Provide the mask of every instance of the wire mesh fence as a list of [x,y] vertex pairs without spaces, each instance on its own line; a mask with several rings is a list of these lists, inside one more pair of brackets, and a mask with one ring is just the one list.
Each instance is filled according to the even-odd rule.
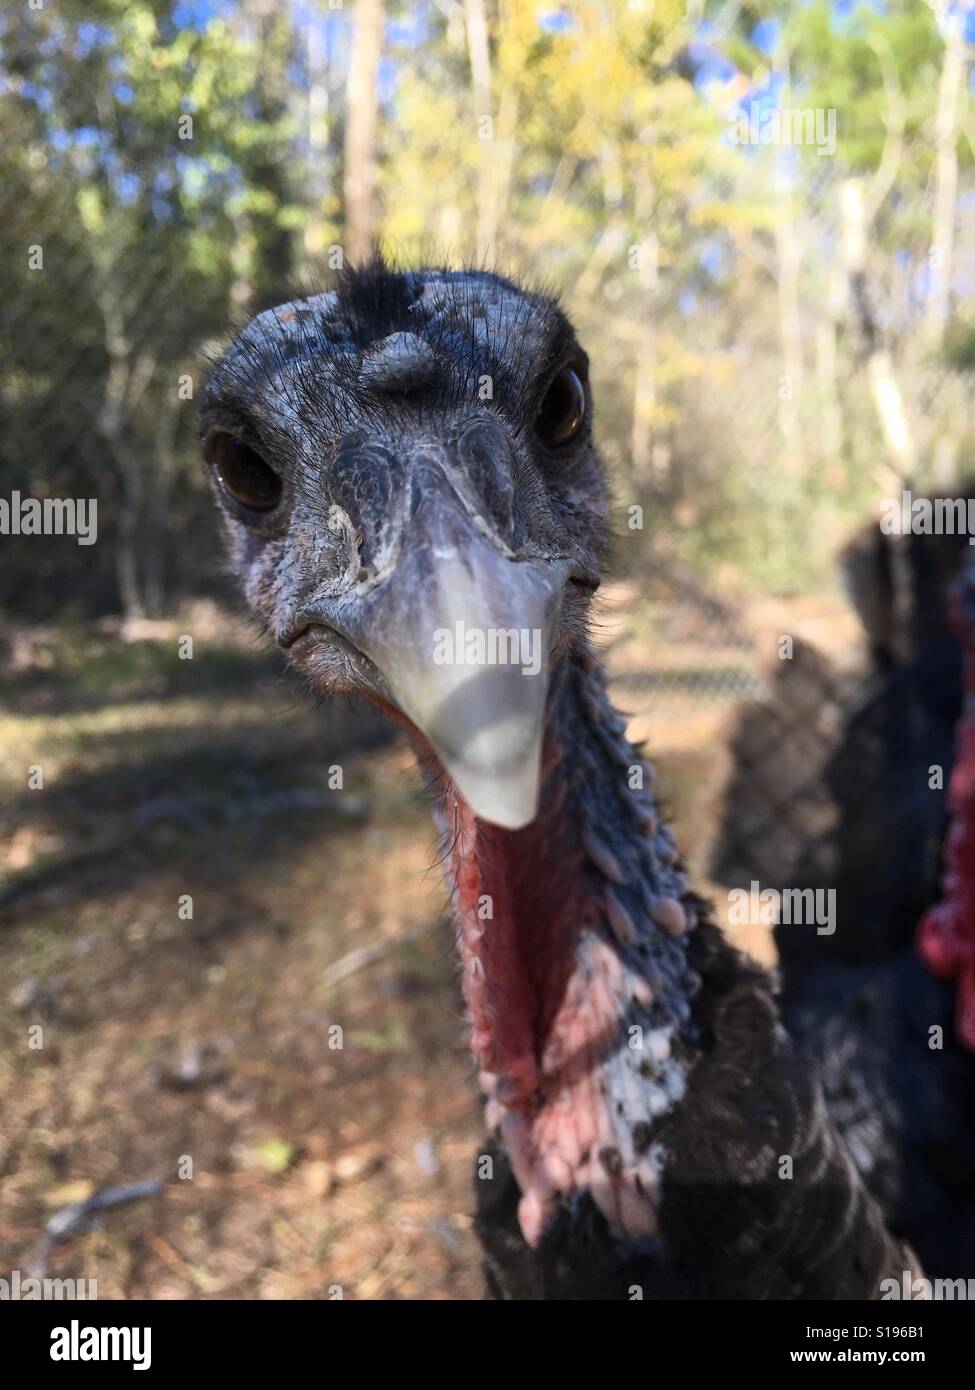
[[[529,116],[505,134],[508,217],[495,225],[499,266],[558,281],[592,358],[599,435],[613,470],[625,571],[638,611],[629,639],[648,643],[641,674],[625,678],[647,703],[704,702],[760,694],[762,649],[749,614],[765,597],[836,595],[831,560],[843,538],[900,483],[949,487],[965,469],[975,432],[970,374],[931,346],[919,259],[934,206],[930,184],[910,178],[924,134],[903,131],[872,174],[842,152],[728,147],[726,122],[706,116],[697,92],[681,96],[696,103],[678,180],[655,168],[659,189],[641,185],[623,131],[597,219],[583,217],[576,190],[593,200],[597,166],[563,148],[547,184]],[[340,154],[352,18],[339,7],[275,19],[271,6],[233,6],[226,30],[192,25],[183,42],[200,48],[183,68],[175,47],[179,26],[129,47],[125,28],[78,31],[73,13],[11,24],[0,100],[11,138],[0,217],[0,461],[6,492],[97,498],[100,542],[93,547],[8,545],[6,621],[64,613],[159,617],[193,595],[222,592],[216,546],[195,454],[195,416],[209,348],[247,313],[342,255]],[[427,235],[438,223],[411,183],[411,141],[422,151],[429,132],[409,125],[431,94],[406,78],[379,91],[377,117],[392,156],[379,158],[385,217],[374,217],[375,233]],[[461,7],[442,6],[422,35],[391,27],[386,42],[405,75],[420,52],[460,89],[465,82]],[[207,105],[186,96],[187,73],[205,74],[225,43],[256,87],[252,101],[214,75]],[[456,230],[478,188],[474,163],[440,190]],[[975,214],[959,196],[953,242],[957,266],[975,251]],[[665,110],[634,135],[646,162],[669,137]],[[845,249],[859,197],[868,252],[859,270]],[[638,535],[627,531],[625,510],[638,503],[647,518]],[[80,67],[54,61],[58,44],[76,46]],[[173,62],[173,94],[154,85]],[[239,126],[242,111],[256,123],[249,144]],[[891,185],[889,164],[897,153],[901,183]],[[538,95],[518,88],[526,114]],[[179,124],[195,103],[196,127]]]

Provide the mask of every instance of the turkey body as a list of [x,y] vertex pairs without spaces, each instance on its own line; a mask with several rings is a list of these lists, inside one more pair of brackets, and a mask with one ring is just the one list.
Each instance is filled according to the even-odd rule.
[[[504,1150],[493,1135],[485,1144],[475,1177],[476,1229],[483,1249],[487,1297],[507,1299],[640,1300],[823,1300],[876,1298],[885,1276],[900,1279],[898,1263],[910,1263],[910,1253],[894,1250],[878,1207],[851,1178],[850,1162],[821,1099],[817,1075],[781,1031],[767,973],[740,957],[708,919],[706,903],[692,899],[700,922],[694,934],[693,959],[704,980],[693,1014],[702,1052],[682,1103],[656,1131],[655,1141],[668,1158],[659,1196],[659,1231],[653,1239],[614,1234],[586,1192],[563,1201],[537,1246],[526,1246],[518,1223],[519,1185]],[[493,1181],[479,1181],[484,1155],[492,1159]],[[783,1154],[794,1155],[794,1167],[783,1169]]]
[[[975,1262],[975,1058],[955,1037],[955,986],[928,973],[914,945],[921,916],[938,900],[942,850],[948,823],[946,795],[962,703],[962,652],[949,623],[949,594],[963,554],[957,537],[885,537],[874,527],[851,545],[844,559],[849,586],[869,643],[865,670],[845,681],[818,652],[802,645],[775,676],[769,701],[746,712],[736,732],[729,806],[715,851],[714,876],[730,886],[829,887],[835,890],[835,930],[829,936],[795,923],[776,927],[783,1020],[797,1046],[818,1070],[833,1120],[894,1232],[910,1242],[930,1277],[969,1277]],[[763,803],[762,788],[779,786]]]
[[[607,675],[589,639],[591,608],[608,542],[608,478],[594,443],[587,355],[555,300],[482,270],[394,270],[379,261],[341,274],[333,288],[260,314],[236,338],[209,376],[199,418],[204,464],[223,522],[230,560],[250,607],[315,692],[362,695],[406,728],[430,780],[454,925],[471,1052],[490,1136],[477,1162],[476,1217],[490,1292],[501,1298],[874,1298],[915,1268],[914,1253],[891,1235],[830,1120],[819,1080],[784,1032],[770,977],[725,941],[688,883],[676,841],[655,800],[653,767],[626,738],[626,722],[609,702]],[[485,652],[489,634],[531,637],[528,649]]]

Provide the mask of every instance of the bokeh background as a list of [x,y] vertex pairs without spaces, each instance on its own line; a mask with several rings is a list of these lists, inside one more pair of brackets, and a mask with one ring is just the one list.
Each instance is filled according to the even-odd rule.
[[[195,450],[195,408],[207,361],[235,323],[384,244],[400,260],[485,264],[558,290],[592,357],[600,443],[615,477],[616,567],[599,615],[617,696],[654,756],[696,880],[704,883],[730,733],[740,702],[759,698],[780,633],[813,639],[842,667],[859,655],[833,562],[840,543],[904,486],[946,489],[971,468],[975,436],[975,111],[971,102],[975,20],[971,4],[896,0],[676,4],[673,0],[239,0],[46,0],[0,17],[0,496],[98,498],[98,544],[78,547],[70,537],[0,537],[0,1266],[97,1278],[101,1296],[202,1297],[475,1297],[480,1285],[469,1222],[469,1162],[479,1127],[439,881],[438,852],[409,752],[369,711],[310,701],[248,623],[227,580]],[[71,1240],[44,1235],[52,1217],[103,1188],[155,1177],[160,1195],[79,1221]],[[760,131],[793,108],[816,113],[833,140],[745,144],[735,135],[742,111]],[[767,940],[742,943],[768,960]]]

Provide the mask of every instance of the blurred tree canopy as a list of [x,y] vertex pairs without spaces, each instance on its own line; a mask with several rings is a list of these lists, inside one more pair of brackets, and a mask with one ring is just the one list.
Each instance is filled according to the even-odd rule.
[[[0,18],[0,474],[0,495],[97,497],[99,544],[3,537],[6,611],[38,616],[62,609],[147,615],[216,583],[211,521],[194,450],[194,414],[206,357],[240,319],[357,256],[378,237],[400,258],[486,263],[559,289],[589,348],[597,382],[599,434],[616,471],[618,504],[645,506],[644,561],[687,566],[704,579],[795,590],[819,577],[843,528],[900,480],[947,485],[971,453],[975,217],[972,5],[931,0],[816,0],[749,4],[667,0],[290,0],[35,0]],[[808,111],[803,144],[761,135]]]

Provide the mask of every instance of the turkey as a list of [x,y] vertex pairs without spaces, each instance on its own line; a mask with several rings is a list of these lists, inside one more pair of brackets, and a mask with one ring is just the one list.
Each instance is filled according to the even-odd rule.
[[[969,841],[975,769],[970,710],[963,716],[962,635],[967,653],[968,701],[975,697],[975,647],[972,626],[975,567],[966,535],[889,535],[875,524],[858,535],[841,558],[847,590],[862,624],[865,650],[860,669],[845,677],[816,649],[797,644],[793,659],[780,662],[767,700],[744,711],[732,742],[733,766],[712,864],[713,878],[730,886],[835,889],[835,930],[830,936],[780,922],[775,932],[782,979],[783,1019],[798,1048],[817,1066],[833,1120],[892,1229],[912,1243],[929,1277],[966,1278],[975,1264],[975,1020],[971,1014],[975,971],[975,879]],[[950,809],[955,817],[945,906],[936,908]],[[955,739],[963,753],[955,765]]]
[[586,354],[556,302],[485,271],[394,271],[379,261],[342,275],[336,288],[261,314],[231,344],[210,375],[201,410],[201,446],[235,570],[249,605],[316,691],[359,693],[407,728],[425,763],[444,844],[473,1060],[485,1101],[488,1138],[476,1161],[475,1204],[489,1295],[501,1298],[879,1298],[883,1281],[914,1276],[916,1257],[888,1232],[827,1115],[818,1083],[784,1037],[769,977],[728,945],[685,880],[674,837],[657,812],[652,767],[628,741],[586,630],[608,537],[607,479],[594,446]]

